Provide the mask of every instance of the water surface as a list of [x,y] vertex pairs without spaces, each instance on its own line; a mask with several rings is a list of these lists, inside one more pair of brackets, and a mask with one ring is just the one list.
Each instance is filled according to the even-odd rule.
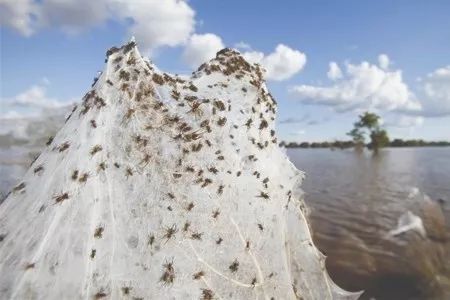
[[[306,201],[311,211],[310,219],[312,224],[315,242],[327,256],[327,266],[334,280],[343,287],[352,290],[366,290],[365,299],[375,296],[378,299],[450,299],[450,246],[448,239],[450,228],[450,148],[394,148],[384,149],[375,157],[368,152],[358,153],[352,150],[308,149],[288,149],[287,152],[292,162],[307,174],[303,186]],[[388,236],[389,231],[396,227],[398,218],[408,210],[421,217],[424,223],[427,235],[426,239],[416,232],[412,231],[397,237]]]

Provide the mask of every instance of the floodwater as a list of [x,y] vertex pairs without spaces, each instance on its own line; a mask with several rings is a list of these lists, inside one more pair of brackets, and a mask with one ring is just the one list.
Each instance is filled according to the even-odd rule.
[[[288,149],[287,154],[298,169],[305,171],[307,175],[303,185],[306,203],[310,210],[310,219],[316,244],[327,257],[327,267],[334,281],[342,287],[349,290],[366,290],[361,299],[450,299],[450,147],[428,148],[390,148],[384,149],[375,157],[370,152],[358,153],[353,150],[307,149]],[[409,211],[421,218],[427,235],[420,234],[416,229],[394,236],[388,232],[396,228],[399,217]]]

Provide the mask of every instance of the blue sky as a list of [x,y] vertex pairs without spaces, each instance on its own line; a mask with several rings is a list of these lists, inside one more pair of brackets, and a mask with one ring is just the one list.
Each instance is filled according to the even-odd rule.
[[[381,115],[392,137],[435,139],[450,139],[450,1],[355,1],[246,1],[192,0],[186,3],[175,0],[124,1],[50,0],[7,0],[0,4],[1,34],[1,87],[2,115],[20,114],[52,103],[72,101],[79,98],[87,91],[97,71],[102,70],[105,51],[113,45],[118,45],[135,35],[143,53],[148,55],[163,70],[175,73],[189,73],[194,63],[186,61],[186,57],[193,57],[195,62],[207,58],[222,46],[241,47],[240,51],[268,68],[268,86],[279,103],[278,132],[283,140],[309,141],[343,139],[359,113],[368,109]],[[338,70],[329,73],[330,62],[335,62]],[[276,68],[277,64],[292,66],[281,71]],[[33,96],[40,98],[39,103],[28,100]],[[277,50],[281,43],[285,48]]]

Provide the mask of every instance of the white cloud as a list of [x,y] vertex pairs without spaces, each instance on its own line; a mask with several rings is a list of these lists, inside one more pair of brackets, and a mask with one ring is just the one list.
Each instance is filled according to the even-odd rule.
[[189,65],[194,68],[198,67],[201,64],[215,57],[216,53],[224,47],[223,43],[220,37],[214,34],[208,33],[204,34],[193,34],[190,38],[184,50],[183,57],[184,61]]
[[378,57],[379,66],[383,69],[386,70],[388,69],[390,64],[390,60],[388,56],[385,54],[380,54]]
[[243,55],[248,61],[261,64],[266,69],[267,73],[266,78],[270,80],[274,80],[279,81],[287,79],[291,77],[303,69],[303,68],[306,63],[306,54],[282,44],[278,44],[274,52],[267,55],[261,52],[253,51],[243,53]]
[[450,65],[445,67],[437,69],[431,73],[426,76],[422,81],[423,85],[422,84],[421,90],[423,94],[422,104],[424,108],[423,111],[424,115],[433,116],[442,116],[450,114]]
[[291,88],[290,93],[299,100],[305,103],[331,106],[337,111],[366,110],[377,110],[405,112],[419,112],[421,109],[421,105],[402,78],[402,72],[399,70],[392,71],[384,70],[377,66],[365,61],[357,65],[346,63],[346,69],[342,79],[333,85],[324,87],[320,86],[302,85]]
[[252,48],[249,44],[242,41],[237,43],[233,46],[237,49],[242,50],[246,50],[248,51],[252,49]]
[[385,125],[389,127],[401,128],[405,128],[418,127],[423,125],[424,121],[424,117],[418,116],[398,115],[392,115],[386,119]]
[[0,99],[3,108],[0,117],[2,119],[8,119],[35,116],[44,112],[46,113],[50,113],[72,105],[74,103],[73,99],[69,101],[60,101],[47,95],[47,87],[49,83],[47,79],[46,83],[34,85],[22,92],[12,97]]
[[46,87],[39,85],[34,85],[25,91],[21,93],[10,99],[9,104],[15,106],[20,106],[32,108],[53,108],[63,106],[64,104],[54,99],[50,98],[46,95]]
[[194,30],[195,22],[195,12],[186,1],[178,0],[114,0],[47,0],[38,2],[31,0],[0,0],[1,23],[17,30],[24,35],[29,35],[39,29],[46,27],[55,27],[69,33],[75,33],[94,26],[99,26],[110,20],[122,22],[126,24],[130,23],[129,33],[137,38],[141,47],[146,50],[156,48],[160,46],[177,46],[185,43]]
[[134,22],[130,29],[130,33],[135,36],[139,43],[145,48],[155,48],[159,46],[175,46],[183,44],[188,40],[189,36],[193,33],[195,24],[195,11],[189,6],[187,2],[180,0],[148,0],[144,1],[140,0],[121,0],[117,13],[124,19],[132,18]]
[[342,72],[340,68],[336,62],[330,62],[329,65],[329,71],[327,72],[327,76],[329,79],[334,81],[335,80],[342,78]]
[[32,16],[37,14],[37,8],[32,0],[0,0],[0,25],[10,27],[22,34],[29,37],[33,32],[33,18]]

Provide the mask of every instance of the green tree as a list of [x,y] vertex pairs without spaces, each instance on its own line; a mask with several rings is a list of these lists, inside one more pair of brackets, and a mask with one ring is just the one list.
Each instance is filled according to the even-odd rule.
[[361,150],[363,149],[365,140],[364,133],[361,129],[356,127],[356,122],[355,124],[355,128],[354,128],[348,133],[346,134],[352,137],[355,147],[356,150]]
[[359,116],[359,120],[354,124],[354,128],[347,134],[352,137],[355,144],[356,149],[360,149],[364,146],[365,140],[365,136],[368,134],[371,140],[367,147],[371,148],[376,154],[380,148],[390,145],[389,144],[389,139],[388,134],[386,130],[381,128],[380,123],[380,117],[374,113],[366,112],[364,114]]

